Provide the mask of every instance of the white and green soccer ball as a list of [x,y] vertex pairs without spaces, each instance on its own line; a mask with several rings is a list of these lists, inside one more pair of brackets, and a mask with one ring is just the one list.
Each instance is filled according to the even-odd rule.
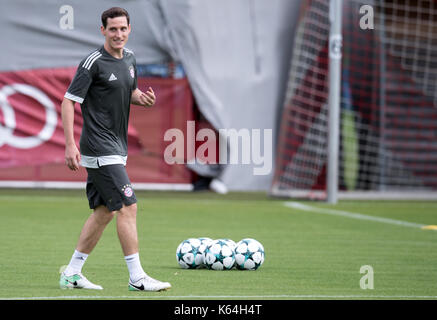
[[235,258],[235,264],[237,269],[244,270],[255,270],[259,268],[263,263],[265,259],[265,254],[263,245],[258,241],[254,239],[250,238],[245,238],[238,242],[234,250]]
[[197,238],[190,238],[185,240],[180,243],[176,250],[176,259],[181,268],[188,269],[195,269],[201,267],[203,263],[203,257],[201,252],[199,251],[201,246],[201,240]]
[[224,239],[220,239],[226,242],[230,247],[234,252],[236,246],[236,242],[231,239],[226,238],[222,238]]
[[200,267],[205,267],[204,258],[204,253],[206,249],[206,248],[209,244],[213,242],[213,239],[206,237],[199,237],[201,238],[197,238],[201,241],[201,244],[198,251],[202,258],[201,259],[202,261]]
[[204,262],[205,266],[209,269],[216,270],[230,270],[234,265],[235,261],[234,252],[229,244],[225,240],[221,239],[217,239],[208,244],[203,255],[204,257]]

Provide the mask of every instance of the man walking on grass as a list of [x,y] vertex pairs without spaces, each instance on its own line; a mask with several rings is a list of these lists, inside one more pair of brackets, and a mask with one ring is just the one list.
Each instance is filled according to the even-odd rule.
[[[158,291],[169,289],[171,285],[167,282],[163,282],[153,279],[144,272],[140,263],[136,223],[137,201],[125,167],[127,159],[127,136],[130,104],[149,107],[155,104],[155,95],[151,87],[145,93],[137,88],[136,60],[132,52],[125,47],[131,29],[129,15],[125,9],[114,7],[103,12],[101,32],[105,38],[105,44],[81,61],[62,103],[62,119],[66,143],[65,158],[67,166],[74,171],[78,170],[80,165],[86,168],[88,174],[86,192],[92,213],[83,226],[76,248],[69,264],[60,276],[60,285],[62,289],[70,288],[103,289],[100,285],[94,284],[87,280],[81,271],[86,259],[98,242],[107,224],[116,216],[117,232],[129,272],[129,290]],[[80,153],[75,143],[73,130],[74,124],[74,102],[81,104],[83,126],[80,141]]]

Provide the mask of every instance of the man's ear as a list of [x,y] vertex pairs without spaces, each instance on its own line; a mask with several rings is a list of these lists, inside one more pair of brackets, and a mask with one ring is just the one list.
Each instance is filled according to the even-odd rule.
[[100,29],[101,30],[101,34],[104,35],[105,35],[105,29],[102,25]]

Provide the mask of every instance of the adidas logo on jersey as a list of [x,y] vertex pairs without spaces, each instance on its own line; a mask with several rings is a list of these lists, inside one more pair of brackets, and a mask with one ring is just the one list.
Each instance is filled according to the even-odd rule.
[[110,81],[114,81],[118,79],[116,77],[112,72],[111,75],[108,80]]

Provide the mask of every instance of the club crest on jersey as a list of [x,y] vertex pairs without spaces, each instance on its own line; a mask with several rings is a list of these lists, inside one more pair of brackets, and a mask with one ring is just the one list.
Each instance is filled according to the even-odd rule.
[[135,74],[133,66],[131,65],[129,68],[130,74],[133,79],[135,76]]
[[127,197],[131,197],[133,194],[133,190],[131,185],[129,184],[127,184],[123,186],[122,189],[123,194]]

